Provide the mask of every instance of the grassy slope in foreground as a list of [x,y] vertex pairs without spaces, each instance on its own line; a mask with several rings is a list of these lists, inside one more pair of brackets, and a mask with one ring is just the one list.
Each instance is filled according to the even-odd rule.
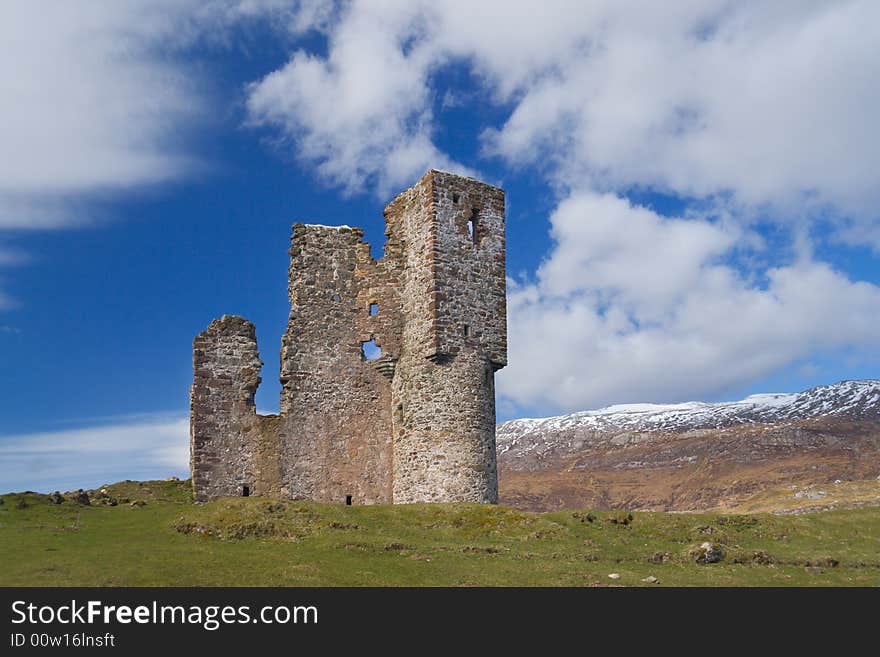
[[[249,498],[220,500],[203,505],[192,505],[187,482],[125,482],[107,487],[109,495],[119,500],[145,500],[145,506],[83,506],[70,501],[55,505],[44,495],[29,493],[4,495],[0,511],[0,585],[267,585],[581,585],[602,584],[648,585],[640,580],[653,575],[663,585],[880,585],[880,508],[835,511],[799,516],[639,513],[626,525],[610,521],[626,517],[617,512],[561,512],[533,514],[502,507],[466,504],[353,507]],[[727,555],[721,563],[700,566],[687,555],[691,549],[705,541],[724,544]],[[620,573],[620,579],[609,579],[609,573]]]

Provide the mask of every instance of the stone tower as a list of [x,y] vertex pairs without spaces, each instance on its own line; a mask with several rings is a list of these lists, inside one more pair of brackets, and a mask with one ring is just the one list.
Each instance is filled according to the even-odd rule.
[[194,380],[191,397],[191,466],[196,500],[225,496],[255,495],[356,504],[465,501],[497,502],[495,438],[494,373],[506,364],[504,191],[473,179],[433,170],[412,187],[398,195],[385,209],[386,241],[383,258],[374,260],[359,228],[294,224],[290,250],[289,291],[291,311],[282,343],[280,415],[258,416],[253,402],[261,368],[253,325],[240,317],[223,316],[194,340]]

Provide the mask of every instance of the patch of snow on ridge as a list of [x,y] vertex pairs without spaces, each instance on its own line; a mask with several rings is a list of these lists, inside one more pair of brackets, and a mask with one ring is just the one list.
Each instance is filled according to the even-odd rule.
[[797,420],[825,416],[880,417],[880,380],[863,380],[859,381],[843,381],[832,385],[815,387],[799,393],[765,393],[751,395],[740,401],[712,403],[694,401],[674,404],[653,404],[647,403],[619,404],[599,409],[546,418],[533,418],[504,422],[497,427],[497,440],[499,453],[503,454],[513,449],[518,455],[539,449],[539,444],[571,439],[575,435],[583,436],[591,432],[638,431],[683,431],[706,428],[717,428],[748,423],[767,423]]

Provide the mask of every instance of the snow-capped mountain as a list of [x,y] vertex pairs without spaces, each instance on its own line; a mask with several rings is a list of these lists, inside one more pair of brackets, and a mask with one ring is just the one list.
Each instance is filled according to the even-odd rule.
[[854,419],[880,419],[880,380],[858,380],[817,387],[798,393],[773,393],[752,395],[740,401],[715,403],[693,402],[674,404],[628,404],[540,419],[517,419],[500,424],[497,429],[497,446],[500,457],[509,457],[536,450],[540,452],[556,443],[578,437],[582,439],[611,438],[617,434],[634,434],[646,432],[678,433],[702,429],[718,429],[746,424],[773,424],[823,417]]
[[735,508],[738,504],[767,503],[761,495],[780,495],[778,509],[797,503],[796,493],[806,491],[818,498],[851,486],[858,506],[880,487],[880,380],[845,381],[792,394],[759,394],[736,402],[620,405],[545,419],[523,419],[502,423],[497,430],[500,499],[503,504],[534,510],[577,508],[617,508],[689,511],[714,508]]

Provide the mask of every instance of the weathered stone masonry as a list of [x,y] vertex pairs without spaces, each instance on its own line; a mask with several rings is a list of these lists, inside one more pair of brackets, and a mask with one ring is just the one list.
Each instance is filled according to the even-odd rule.
[[[476,180],[434,170],[385,207],[386,241],[383,258],[374,260],[359,228],[294,224],[290,250],[289,293],[291,308],[287,329],[282,339],[280,416],[258,416],[253,405],[261,367],[253,325],[240,317],[223,316],[194,339],[194,381],[191,394],[191,468],[197,501],[223,496],[254,495],[360,504],[436,501],[497,502],[495,438],[494,371],[506,365],[504,192]],[[382,350],[380,357],[369,360],[361,346],[372,341]]]

